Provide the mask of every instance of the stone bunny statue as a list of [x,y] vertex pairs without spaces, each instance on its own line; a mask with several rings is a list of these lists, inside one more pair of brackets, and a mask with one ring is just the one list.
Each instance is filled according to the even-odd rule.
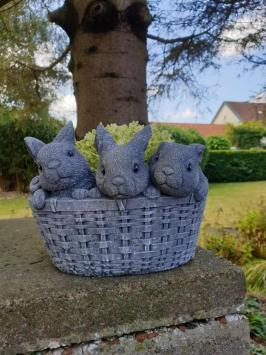
[[47,144],[33,137],[26,137],[24,140],[26,145],[36,164],[38,165],[39,175],[32,179],[30,186],[30,191],[32,194],[32,203],[35,208],[41,209],[45,206],[45,202],[48,197],[69,197],[77,199],[85,198],[89,196],[89,190],[95,186],[95,178],[86,160],[78,151],[75,147],[75,134],[72,122],[70,122],[62,129],[51,143]]
[[198,144],[185,145],[168,142],[162,142],[160,145],[156,153],[151,157],[149,162],[150,168],[151,179],[154,185],[164,194],[177,197],[186,197],[194,193],[195,201],[202,201],[207,197],[208,191],[208,181],[200,167],[202,156],[205,149],[204,145]]
[[96,130],[96,138],[95,140],[96,148],[100,156],[100,163],[96,173],[97,192],[95,193],[94,197],[99,196],[102,194],[115,199],[125,199],[139,195],[148,187],[149,181],[149,168],[144,161],[145,151],[152,133],[149,125],[145,127],[135,135],[131,141],[123,145],[117,145],[112,136],[102,125],[99,125]]

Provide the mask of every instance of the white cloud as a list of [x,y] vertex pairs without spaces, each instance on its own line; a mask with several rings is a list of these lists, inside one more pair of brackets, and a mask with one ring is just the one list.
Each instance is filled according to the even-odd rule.
[[36,65],[43,67],[49,66],[52,61],[53,61],[54,57],[54,47],[51,43],[47,42],[49,43],[43,43],[39,45],[38,50],[34,53],[34,57]]
[[[56,99],[52,102],[49,108],[49,113],[54,117],[58,119],[62,119],[68,121],[72,121],[76,126],[77,118],[77,114],[76,101],[74,96],[72,93],[72,81],[68,80],[63,84],[65,85],[59,88],[53,86],[53,83],[48,82],[48,86],[50,90],[56,95]],[[54,45],[48,42],[40,45],[34,56],[36,65],[43,67],[49,66],[53,62],[55,58],[54,49],[55,51]],[[58,64],[61,65],[61,69],[66,70],[62,64]]]
[[76,102],[75,98],[73,94],[68,94],[62,95],[64,94],[59,94],[57,99],[51,104],[49,110],[51,115],[56,118],[60,119],[64,119],[68,121],[71,120],[75,126],[77,121],[76,106]]
[[[249,16],[244,16],[235,22],[230,29],[226,29],[223,33],[221,37],[226,41],[235,40],[243,40],[246,36],[254,34],[266,27],[266,19],[262,14],[257,16],[253,15]],[[220,55],[227,58],[234,57],[240,54],[240,49],[241,49],[239,45],[235,43],[226,43],[226,42],[221,45],[220,50]],[[252,49],[251,45],[246,49],[248,50]]]
[[181,111],[176,111],[164,113],[160,115],[160,121],[167,122],[178,123],[176,122],[185,123],[196,122],[197,118],[197,113],[190,108],[188,107]]

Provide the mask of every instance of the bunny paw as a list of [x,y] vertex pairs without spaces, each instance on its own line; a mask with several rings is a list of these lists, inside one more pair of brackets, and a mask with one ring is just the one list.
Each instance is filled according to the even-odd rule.
[[32,203],[34,208],[38,209],[42,209],[45,205],[46,201],[46,197],[45,192],[41,189],[37,189],[39,190],[35,191],[32,197]]
[[39,176],[35,176],[31,181],[30,184],[29,189],[32,194],[36,191],[41,188],[39,180]]
[[201,188],[197,189],[194,193],[195,200],[198,202],[200,202],[206,198],[208,193],[208,189],[204,186]]
[[198,190],[194,192],[194,196],[196,201],[199,202],[200,202],[206,198],[207,194],[205,190],[203,189],[199,190]]
[[102,195],[98,188],[96,187],[95,187],[89,190],[89,197],[92,198],[101,198],[102,196]]
[[86,198],[89,197],[89,190],[85,189],[75,189],[72,193],[72,198],[74,199],[81,200]]
[[148,186],[144,191],[143,194],[146,198],[150,199],[154,199],[159,198],[161,194],[160,195],[160,191],[156,188],[153,186],[152,185]]

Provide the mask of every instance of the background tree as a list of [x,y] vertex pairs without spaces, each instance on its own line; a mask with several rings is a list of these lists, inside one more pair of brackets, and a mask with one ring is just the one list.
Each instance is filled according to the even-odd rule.
[[[68,36],[71,51],[70,69],[73,74],[74,87],[78,111],[77,135],[81,137],[99,122],[107,123],[111,122],[126,123],[135,119],[143,123],[147,123],[146,94],[146,62],[147,58],[146,37],[148,37],[149,59],[149,69],[152,92],[158,95],[170,94],[175,87],[175,94],[186,88],[196,97],[202,97],[197,78],[198,74],[210,67],[219,68],[219,54],[225,45],[234,46],[244,60],[252,66],[265,66],[266,20],[266,7],[265,0],[219,0],[201,1],[171,0],[167,1],[105,0],[74,0],[58,1],[58,5],[64,5],[55,10],[55,2],[47,0],[42,2],[36,2],[36,7],[41,8],[39,20],[44,18],[44,8],[51,10],[49,19],[59,25],[68,34],[59,41],[55,37],[49,41],[57,48],[62,44],[66,45]],[[0,0],[0,5],[12,7],[6,12],[11,13],[19,6],[31,5],[31,1],[21,1],[16,6],[16,1]],[[39,77],[46,83],[50,81],[51,72],[43,70]],[[58,26],[47,27],[51,33],[56,33]],[[52,69],[57,73],[60,65],[55,65]],[[30,71],[32,65],[24,67]]]
[[[1,9],[0,14],[0,74],[1,86],[0,90],[1,110],[20,110],[22,116],[32,116],[34,113],[43,115],[48,112],[49,103],[54,99],[54,95],[55,89],[70,77],[63,59],[67,52],[67,41],[62,31],[52,31],[46,18],[48,10],[43,7],[44,3],[40,1],[16,1],[6,5],[12,6],[9,10]],[[51,63],[45,63],[44,67],[36,64],[47,52],[50,57],[56,57],[55,61],[51,58]],[[59,61],[63,61],[61,65],[56,65]]]

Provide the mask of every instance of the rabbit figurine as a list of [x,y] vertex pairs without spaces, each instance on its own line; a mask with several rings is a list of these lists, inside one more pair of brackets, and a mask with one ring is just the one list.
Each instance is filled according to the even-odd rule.
[[46,198],[51,197],[69,197],[79,199],[85,198],[89,196],[88,191],[95,186],[95,178],[86,160],[78,151],[75,147],[75,134],[72,122],[70,122],[62,129],[51,143],[47,144],[33,137],[26,137],[24,140],[26,145],[36,164],[38,165],[39,175],[32,179],[30,186],[30,191],[32,194],[32,202],[34,207],[41,210],[45,205]]
[[117,145],[112,136],[102,125],[99,125],[96,130],[96,138],[95,140],[96,148],[100,156],[100,163],[96,173],[96,182],[99,192],[107,196],[116,199],[125,199],[139,195],[146,189],[149,183],[149,168],[144,161],[145,152],[151,135],[151,129],[149,125],[145,127],[135,135],[131,141],[123,145]]
[[154,185],[164,194],[177,197],[186,197],[194,193],[195,201],[202,201],[207,197],[208,191],[208,181],[200,167],[202,156],[205,149],[204,145],[198,144],[185,145],[168,142],[162,142],[157,151],[150,159],[149,163],[150,167],[151,179]]

